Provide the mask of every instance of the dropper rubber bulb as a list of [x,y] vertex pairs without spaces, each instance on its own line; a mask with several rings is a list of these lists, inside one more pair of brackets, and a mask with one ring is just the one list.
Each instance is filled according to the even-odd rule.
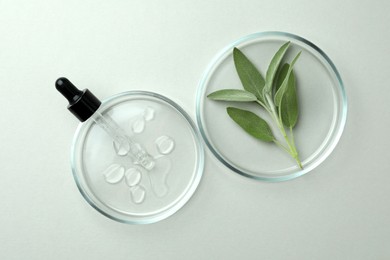
[[75,87],[67,78],[62,77],[58,79],[57,80],[55,84],[56,88],[69,102],[70,103],[77,101],[81,96],[83,92]]

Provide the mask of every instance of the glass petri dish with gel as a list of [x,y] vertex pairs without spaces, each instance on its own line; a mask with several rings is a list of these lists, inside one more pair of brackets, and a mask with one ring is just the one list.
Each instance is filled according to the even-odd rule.
[[[242,175],[253,179],[272,182],[289,180],[302,175],[314,169],[326,159],[333,150],[338,142],[343,131],[347,114],[347,99],[342,80],[335,66],[328,56],[314,44],[303,38],[289,33],[279,32],[263,32],[246,36],[234,42],[222,50],[214,59],[205,72],[198,88],[196,106],[197,121],[201,134],[209,148],[219,161],[235,172]],[[266,120],[272,128],[274,135],[278,135],[278,129],[273,127],[268,114],[259,106],[253,103],[216,102],[207,98],[208,94],[221,89],[243,89],[242,85],[235,69],[232,53],[234,47],[239,48],[254,64],[264,77],[273,55],[287,41],[292,42],[285,58],[290,62],[296,53],[302,51],[301,55],[294,67],[296,80],[299,110],[298,122],[294,129],[295,142],[304,168],[300,169],[292,158],[273,143],[266,143],[252,137],[245,132],[227,115],[226,108],[231,106],[251,111]]]
[[101,102],[87,90],[79,91],[65,78],[59,78],[56,83],[57,89],[70,101],[69,110],[84,123],[80,124],[74,137],[71,156],[71,161],[74,178],[81,193],[88,203],[102,214],[116,221],[132,224],[146,224],[156,222],[166,218],[173,214],[187,202],[196,190],[202,176],[204,163],[204,152],[200,139],[200,135],[187,113],[175,103],[169,99],[156,93],[141,91],[132,91],[119,94],[109,98]]

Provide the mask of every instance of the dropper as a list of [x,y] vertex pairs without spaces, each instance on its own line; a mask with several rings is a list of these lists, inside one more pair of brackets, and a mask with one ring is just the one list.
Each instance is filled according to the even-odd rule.
[[124,156],[129,155],[132,159],[134,163],[142,166],[147,170],[153,169],[155,165],[155,161],[140,144],[132,140],[118,124],[106,113],[103,115],[99,109],[101,102],[97,97],[92,94],[88,89],[80,90],[71,83],[67,78],[62,77],[57,79],[55,83],[56,89],[69,101],[68,110],[78,118],[82,122],[83,122],[89,119],[94,121],[99,126],[113,139],[114,145],[116,150],[119,155]]

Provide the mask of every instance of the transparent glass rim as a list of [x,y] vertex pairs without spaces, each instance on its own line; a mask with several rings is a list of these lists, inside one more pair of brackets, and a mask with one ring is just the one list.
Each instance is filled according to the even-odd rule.
[[117,222],[128,224],[149,224],[157,222],[167,218],[175,213],[187,203],[197,189],[204,171],[204,159],[205,161],[204,149],[201,136],[195,124],[187,112],[184,111],[177,103],[166,97],[157,93],[138,90],[128,91],[117,94],[103,100],[101,107],[119,98],[127,96],[145,96],[159,99],[170,105],[181,114],[188,123],[191,129],[197,149],[198,167],[192,182],[185,194],[176,200],[174,205],[170,207],[158,214],[140,218],[130,219],[116,217],[98,206],[85,190],[79,176],[77,165],[77,145],[81,138],[81,133],[84,129],[84,124],[80,123],[78,126],[74,136],[71,148],[71,165],[73,177],[75,181],[79,191],[88,204],[103,215]]
[[[259,32],[247,35],[229,44],[218,53],[209,64],[204,73],[199,83],[196,98],[196,116],[197,124],[203,139],[207,146],[218,160],[231,170],[245,177],[259,181],[270,182],[279,182],[293,179],[308,173],[322,163],[332,152],[339,141],[345,127],[348,107],[348,103],[345,88],[340,74],[332,61],[325,52],[313,43],[303,37],[290,33],[278,31],[266,31],[264,32]],[[309,165],[309,166],[287,175],[271,177],[258,176],[242,171],[234,166],[224,159],[221,155],[213,146],[208,138],[205,127],[202,122],[202,104],[203,94],[207,85],[207,81],[213,71],[215,64],[236,46],[245,42],[248,41],[259,38],[266,38],[268,37],[288,37],[300,42],[317,52],[328,64],[337,81],[340,93],[341,101],[341,112],[339,116],[339,123],[338,127],[335,131],[332,142],[328,145],[326,150],[323,154],[320,159]]]

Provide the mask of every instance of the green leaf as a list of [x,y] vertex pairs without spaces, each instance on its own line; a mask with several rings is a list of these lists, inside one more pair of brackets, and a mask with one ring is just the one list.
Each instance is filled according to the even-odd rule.
[[301,53],[300,51],[295,57],[291,63],[287,72],[286,76],[283,81],[281,85],[277,91],[274,97],[274,102],[276,106],[280,107],[283,96],[288,86],[288,80],[291,72],[295,63],[299,57]]
[[274,93],[276,93],[278,91],[282,84],[287,74],[289,68],[289,64],[287,63],[285,63],[282,67],[278,73],[277,77],[276,78],[276,84],[274,84],[275,90],[274,88]]
[[263,78],[260,73],[247,57],[238,49],[234,47],[233,53],[234,63],[239,77],[245,90],[255,95],[260,101],[264,101],[263,94],[263,90],[265,82]]
[[244,90],[234,89],[226,89],[222,90],[216,91],[208,95],[207,97],[213,100],[224,101],[228,101],[247,102],[256,101],[257,99],[255,95],[249,92]]
[[281,104],[279,108],[281,111],[281,116],[283,124],[287,127],[292,128],[296,125],[298,118],[298,102],[297,97],[294,71],[292,70],[289,76],[287,87],[282,99]]
[[286,42],[288,43],[283,44],[275,54],[271,61],[269,66],[267,70],[266,77],[265,91],[266,93],[270,93],[271,92],[274,81],[275,75],[278,70],[280,64],[287,50],[290,45],[290,42]]
[[254,137],[262,141],[271,142],[275,139],[269,126],[266,121],[261,118],[252,112],[232,107],[228,107],[227,110],[228,115],[242,128],[248,133]]

